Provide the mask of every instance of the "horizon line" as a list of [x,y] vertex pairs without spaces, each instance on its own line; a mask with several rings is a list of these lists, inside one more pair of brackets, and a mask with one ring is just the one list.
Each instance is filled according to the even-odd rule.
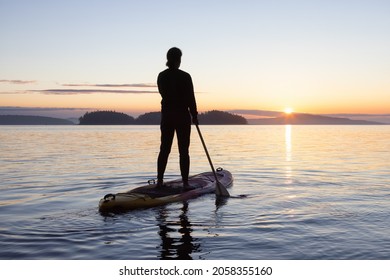
[[[25,110],[30,111],[67,111],[65,110],[74,111],[82,110],[113,111],[123,111],[127,112],[134,111],[147,113],[156,111],[141,110],[135,109],[117,109],[107,108],[107,109],[87,107],[45,107],[23,106],[0,106],[0,111],[21,111]],[[284,114],[284,111],[280,110],[273,110],[251,109],[213,109],[209,110],[203,110],[199,112],[207,112],[215,110],[241,114],[256,115],[258,114],[260,117],[262,113],[280,113]],[[295,111],[291,114],[301,114],[324,115],[349,115],[372,116],[390,116],[390,112],[388,113],[347,113],[343,112],[335,113],[311,113]],[[159,111],[160,109],[156,110]]]

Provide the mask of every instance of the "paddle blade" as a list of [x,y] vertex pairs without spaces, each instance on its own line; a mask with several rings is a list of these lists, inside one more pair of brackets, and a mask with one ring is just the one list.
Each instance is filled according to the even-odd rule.
[[226,188],[219,182],[217,180],[216,185],[215,194],[220,197],[230,197],[230,195]]

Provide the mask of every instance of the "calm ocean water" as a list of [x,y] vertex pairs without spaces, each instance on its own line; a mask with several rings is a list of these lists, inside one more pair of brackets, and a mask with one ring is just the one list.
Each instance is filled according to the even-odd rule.
[[[232,172],[236,181],[230,191],[233,196],[217,206],[213,193],[184,203],[176,203],[160,207],[104,216],[97,211],[98,200],[106,194],[124,191],[144,184],[156,176],[155,170],[159,144],[159,126],[0,126],[0,259],[253,259],[390,259],[390,126],[200,126],[214,164]],[[195,129],[193,128],[191,148],[191,175],[210,170],[209,166]],[[177,179],[179,172],[177,146],[173,146],[165,179]]]

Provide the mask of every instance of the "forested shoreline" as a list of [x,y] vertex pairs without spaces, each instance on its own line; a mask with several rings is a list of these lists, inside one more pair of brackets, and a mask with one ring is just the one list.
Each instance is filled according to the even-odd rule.
[[[79,124],[82,125],[156,125],[160,124],[161,116],[161,112],[151,112],[143,114],[136,118],[123,113],[112,111],[95,111],[93,112],[86,112],[83,116],[79,118]],[[223,125],[234,124],[247,124],[247,121],[244,117],[226,112],[214,110],[199,114],[198,119],[201,124],[219,124]]]

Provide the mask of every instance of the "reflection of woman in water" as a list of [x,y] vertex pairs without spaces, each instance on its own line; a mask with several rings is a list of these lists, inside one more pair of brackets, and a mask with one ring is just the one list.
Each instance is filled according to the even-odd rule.
[[189,150],[191,126],[191,115],[193,124],[198,124],[197,115],[198,115],[194,93],[193,85],[191,75],[179,69],[181,62],[182,51],[177,48],[171,48],[167,54],[167,64],[168,68],[159,74],[157,82],[159,91],[162,97],[161,106],[161,139],[160,152],[158,158],[157,171],[158,187],[162,187],[164,175],[174,136],[175,132],[177,137],[180,157],[180,169],[184,187],[188,187],[188,180],[190,164]]
[[[188,208],[188,202],[183,202],[182,212],[179,217],[180,222],[171,222],[167,221],[167,212],[165,207],[160,209],[158,218],[160,231],[159,232],[162,242],[161,244],[160,259],[179,259],[183,260],[188,259],[192,259],[191,253],[195,252],[199,252],[200,244],[197,244],[197,239],[194,239],[191,235],[192,229],[191,224],[188,220],[187,214]],[[175,232],[179,232],[180,236],[179,238],[171,237]],[[180,227],[177,231],[175,228],[178,224]]]

